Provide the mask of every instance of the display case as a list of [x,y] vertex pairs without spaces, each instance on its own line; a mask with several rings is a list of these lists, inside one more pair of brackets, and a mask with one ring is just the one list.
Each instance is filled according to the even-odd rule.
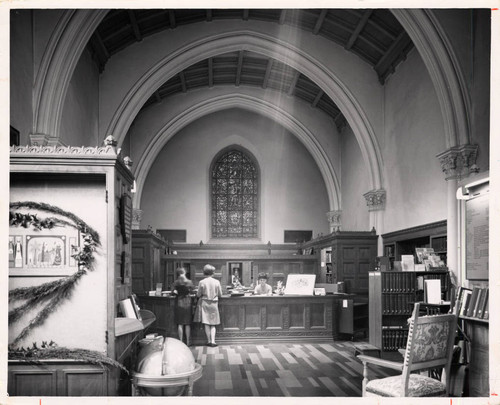
[[[24,290],[28,295],[31,290],[39,296],[41,290],[47,297],[42,306],[27,313],[20,312],[19,319],[9,325],[9,343],[18,347],[52,341],[63,347],[96,351],[114,360],[119,358],[125,365],[129,348],[116,344],[115,321],[119,315],[118,302],[130,296],[132,289],[131,266],[131,190],[134,176],[118,152],[114,140],[109,139],[104,147],[10,147],[10,203],[11,219],[9,234],[16,243],[17,254],[9,269],[9,292]],[[119,385],[116,373],[106,373],[106,387],[82,392],[99,395],[117,395]],[[74,385],[62,395],[80,392]],[[9,309],[19,308],[10,296]],[[36,373],[31,373],[30,382],[36,386]],[[58,358],[58,367],[64,369],[64,359]],[[62,285],[68,288],[64,294],[57,288]],[[73,368],[73,361],[69,358],[66,367]],[[22,364],[16,364],[17,375]],[[51,395],[60,395],[59,391],[53,391]],[[24,395],[17,388],[18,395]]]

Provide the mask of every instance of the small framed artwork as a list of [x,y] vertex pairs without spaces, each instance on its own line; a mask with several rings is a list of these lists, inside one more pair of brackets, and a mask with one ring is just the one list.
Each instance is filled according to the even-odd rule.
[[9,238],[9,275],[14,276],[57,276],[70,275],[77,271],[77,261],[71,256],[77,253],[81,244],[80,239],[79,231],[73,228],[68,228],[46,229],[37,231],[21,228],[11,228]]
[[287,278],[285,289],[285,295],[313,295],[315,284],[316,275],[312,274],[289,274]]

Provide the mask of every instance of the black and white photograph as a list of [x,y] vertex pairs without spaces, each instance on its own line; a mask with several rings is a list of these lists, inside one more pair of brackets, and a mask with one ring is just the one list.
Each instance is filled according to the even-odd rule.
[[[336,400],[378,404],[393,396],[407,404],[424,397],[429,404],[500,404],[500,359],[496,334],[498,297],[500,255],[495,228],[500,215],[498,192],[500,109],[496,79],[500,52],[500,1],[400,3],[388,2],[234,3],[151,1],[56,2],[15,0],[0,3],[2,139],[4,196],[0,201],[4,214],[2,282],[5,311],[0,312],[0,404],[124,403],[159,404],[182,395],[177,401],[217,403],[329,403]],[[267,294],[256,292],[264,279]]]

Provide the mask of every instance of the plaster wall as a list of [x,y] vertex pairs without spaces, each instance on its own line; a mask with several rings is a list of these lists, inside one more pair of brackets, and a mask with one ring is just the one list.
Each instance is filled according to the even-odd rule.
[[359,146],[350,127],[346,127],[342,132],[342,170],[341,174],[342,194],[342,211],[341,216],[342,230],[347,231],[366,231],[370,230],[369,215],[367,204],[363,194],[371,190],[367,168],[363,160]]
[[31,133],[33,116],[32,101],[33,75],[33,42],[32,11],[28,10],[11,10],[11,15],[10,33],[13,46],[10,47],[10,125],[20,131],[20,145],[26,145],[29,143],[29,134]]
[[[161,65],[162,60],[174,58],[182,48],[191,43],[189,50],[194,46],[222,36],[229,38],[242,33],[251,34],[258,38],[274,39],[274,43],[267,46],[266,53],[278,56],[281,42],[294,48],[302,55],[317,62],[318,66],[334,73],[342,82],[362,108],[375,132],[381,131],[382,117],[382,105],[383,87],[378,83],[375,71],[356,56],[337,45],[319,36],[315,36],[310,33],[272,23],[249,21],[228,21],[212,24],[205,22],[179,27],[172,31],[166,30],[146,38],[139,44],[135,44],[114,55],[106,65],[106,69],[101,76],[101,91],[99,131],[101,139],[107,131],[113,117],[121,103],[126,103],[127,94],[133,95],[132,87],[146,78]],[[162,77],[162,82],[166,81],[186,66],[196,62],[198,54],[183,64],[176,63],[166,76]],[[299,68],[292,52],[281,49],[282,59],[292,66]],[[218,49],[214,48],[213,55],[218,54]],[[328,94],[335,100],[336,94]],[[253,47],[246,44],[245,49]]]
[[[69,299],[64,301],[47,319],[42,325],[34,329],[31,334],[19,342],[19,346],[29,347],[35,341],[39,347],[42,341],[54,341],[58,346],[95,350],[105,353],[107,349],[106,341],[107,321],[107,286],[108,280],[106,246],[107,205],[103,197],[105,190],[104,176],[100,179],[81,181],[76,186],[70,179],[62,180],[51,179],[46,181],[26,179],[21,183],[12,183],[10,189],[10,201],[34,201],[43,202],[75,214],[95,229],[100,234],[102,246],[95,254],[94,271],[90,271],[77,282]],[[45,282],[54,281],[55,277],[9,277],[9,289],[39,285]],[[9,343],[15,338],[27,324],[43,307],[46,303],[22,317],[20,321],[9,327]],[[43,213],[37,216],[44,218],[51,215]],[[65,228],[57,230],[64,234]]]
[[414,50],[409,54],[406,62],[400,65],[385,87],[385,126],[383,146],[385,185],[387,195],[384,225],[384,233],[446,219],[447,217],[447,185],[438,160],[435,156],[446,149],[443,123],[438,100],[428,73],[418,53]]
[[162,133],[167,125],[172,123],[179,116],[197,106],[204,105],[227,95],[237,94],[272,103],[279,99],[282,108],[303,126],[314,135],[316,141],[324,151],[331,163],[336,173],[340,173],[340,150],[339,135],[333,120],[317,109],[295,97],[288,97],[274,91],[257,87],[241,86],[237,88],[233,86],[217,86],[210,89],[201,89],[169,97],[158,104],[154,104],[143,110],[137,117],[124,142],[125,150],[130,144],[130,153],[133,161],[138,162],[144,159],[144,154],[149,143]]
[[465,89],[470,103],[470,143],[479,145],[476,163],[481,172],[489,170],[489,141],[490,135],[489,121],[490,113],[489,109],[490,103],[490,69],[491,35],[491,10],[484,8],[476,9],[461,9],[431,10],[443,28],[445,38],[450,47],[452,53],[456,59],[457,64],[462,71]]
[[99,75],[98,70],[87,48],[82,54],[71,78],[65,99],[61,123],[60,137],[62,142],[68,145],[79,146],[83,145],[88,146],[101,146],[102,142],[99,142],[98,135],[98,123]]
[[326,214],[328,210],[328,199],[324,182],[315,163],[310,155],[295,137],[278,124],[258,114],[238,109],[217,112],[202,118],[179,131],[163,149],[156,160],[145,183],[140,207],[144,212],[141,228],[145,228],[149,225],[156,229],[187,229],[187,243],[207,242],[209,238],[209,168],[212,160],[219,151],[227,146],[237,144],[242,146],[254,155],[260,167],[261,189],[261,239],[256,243],[283,243],[283,230],[312,230],[314,235],[329,232]]

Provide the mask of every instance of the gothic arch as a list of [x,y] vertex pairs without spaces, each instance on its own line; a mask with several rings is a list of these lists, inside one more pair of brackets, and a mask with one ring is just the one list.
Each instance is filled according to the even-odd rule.
[[445,124],[445,135],[447,148],[460,145],[469,144],[470,138],[470,116],[471,110],[470,101],[463,74],[451,45],[439,23],[431,10],[415,9],[393,9],[393,13],[407,32],[414,43],[426,66],[429,73],[437,94]]
[[190,123],[204,116],[220,110],[237,107],[260,113],[278,122],[299,138],[308,150],[316,162],[323,177],[329,198],[329,205],[331,210],[340,210],[340,185],[333,167],[327,155],[310,131],[288,112],[273,104],[255,97],[239,94],[230,94],[211,99],[194,105],[183,113],[176,116],[168,122],[158,131],[141,156],[137,159],[138,163],[135,173],[137,186],[134,197],[134,207],[139,209],[145,180],[153,163],[163,147],[177,132]]

